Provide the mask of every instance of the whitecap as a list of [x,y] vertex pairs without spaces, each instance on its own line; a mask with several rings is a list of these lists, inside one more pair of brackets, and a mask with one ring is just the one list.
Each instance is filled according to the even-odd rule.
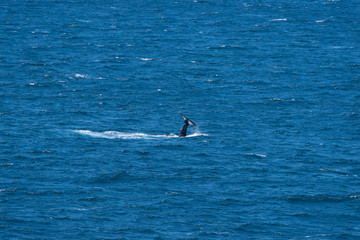
[[156,59],[152,58],[140,58],[140,60],[145,61],[152,61]]
[[87,78],[88,76],[87,75],[79,74],[77,74],[73,75],[77,78]]
[[265,158],[268,156],[264,154],[249,153],[243,154],[246,156],[250,156],[258,158]]
[[273,98],[269,99],[269,101],[285,101],[283,99],[279,98]]
[[285,18],[283,19],[272,19],[268,21],[285,21],[289,20]]
[[5,164],[0,164],[0,166],[13,166],[15,164],[13,163],[3,163]]

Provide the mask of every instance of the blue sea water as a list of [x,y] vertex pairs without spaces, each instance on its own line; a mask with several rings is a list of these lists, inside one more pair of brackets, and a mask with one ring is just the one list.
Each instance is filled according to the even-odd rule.
[[[147,1],[3,0],[0,7],[0,239],[360,239],[360,5],[358,0],[254,1],[215,0]],[[198,128],[190,127],[189,137],[177,138],[183,123],[180,110],[197,124]]]

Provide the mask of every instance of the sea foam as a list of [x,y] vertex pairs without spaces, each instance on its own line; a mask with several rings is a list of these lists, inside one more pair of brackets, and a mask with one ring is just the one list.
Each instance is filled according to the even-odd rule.
[[[138,132],[132,133],[113,131],[107,131],[99,132],[87,130],[73,130],[73,132],[83,135],[84,135],[96,138],[115,139],[161,139],[174,138],[178,138],[178,135],[174,134],[175,133],[167,134],[156,134],[136,133]],[[187,136],[185,137],[189,137],[208,136],[208,135],[198,131]]]

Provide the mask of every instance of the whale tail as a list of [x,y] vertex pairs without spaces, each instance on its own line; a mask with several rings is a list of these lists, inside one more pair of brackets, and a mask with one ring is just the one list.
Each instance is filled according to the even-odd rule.
[[184,124],[184,125],[180,131],[179,136],[180,137],[185,137],[187,133],[187,129],[188,125],[193,126],[197,126],[196,123],[189,119],[181,112],[179,112],[183,117],[185,123]]
[[179,112],[183,117],[183,118],[185,122],[185,124],[193,126],[197,126],[196,123],[189,119],[181,112]]

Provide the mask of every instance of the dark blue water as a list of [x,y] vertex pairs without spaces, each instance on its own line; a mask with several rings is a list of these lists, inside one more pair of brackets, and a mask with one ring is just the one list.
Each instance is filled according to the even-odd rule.
[[[18,1],[4,0],[0,6],[0,239],[360,239],[360,3],[356,0],[274,1],[186,1],[63,1]],[[189,137],[177,138],[183,123],[179,110],[197,123],[198,128],[189,127]]]

